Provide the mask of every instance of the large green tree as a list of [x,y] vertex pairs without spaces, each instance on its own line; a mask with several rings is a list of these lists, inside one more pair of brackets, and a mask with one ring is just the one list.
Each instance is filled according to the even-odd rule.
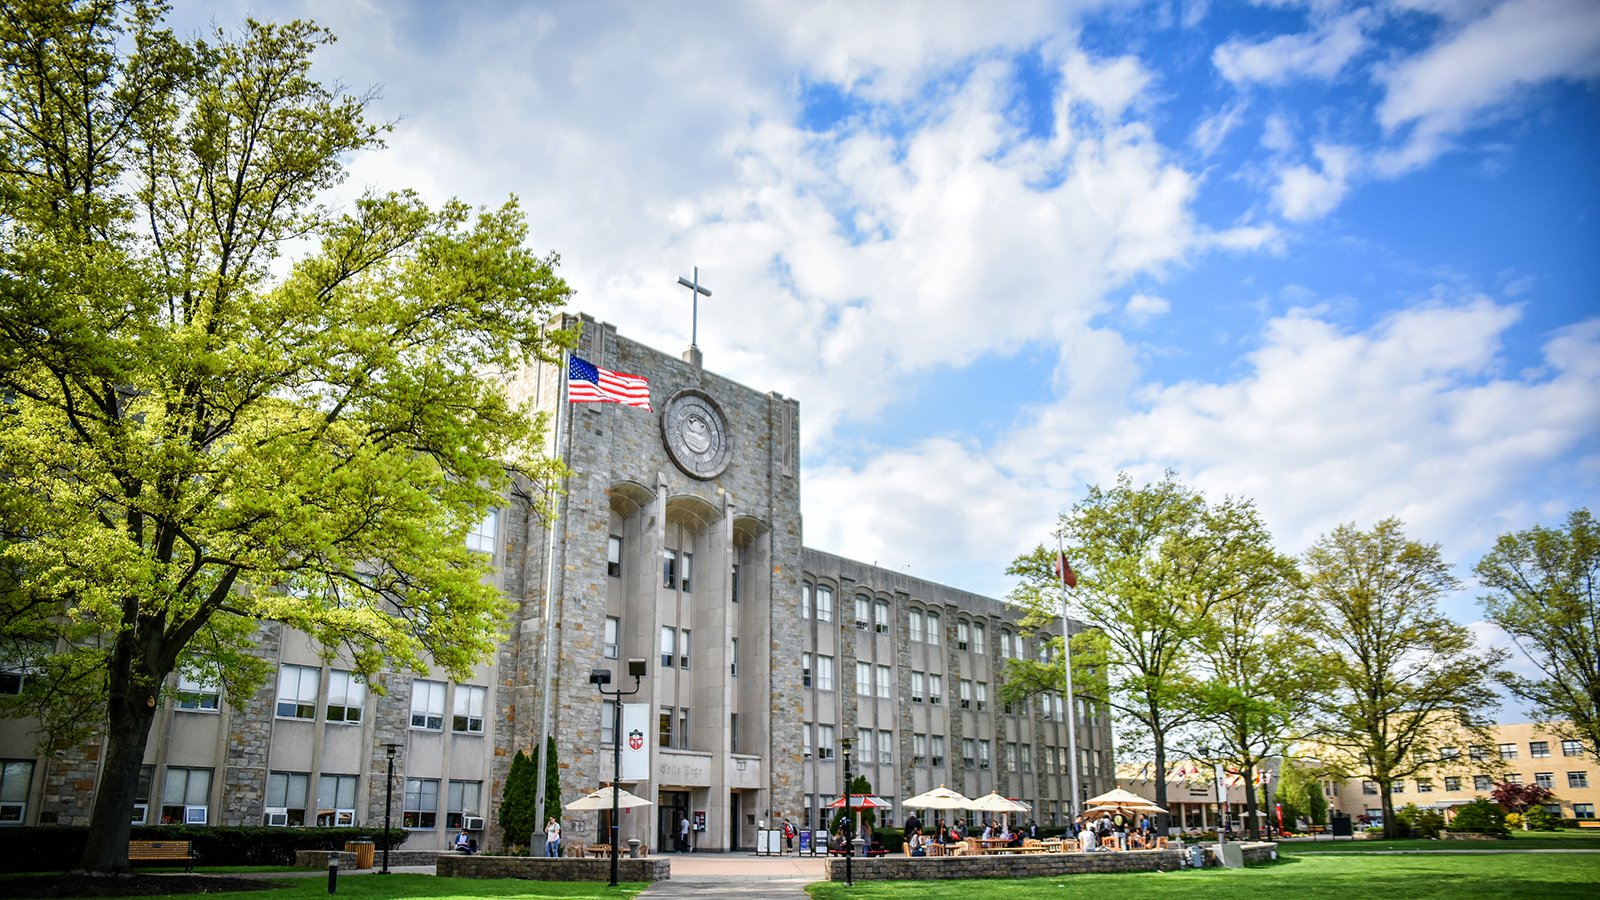
[[16,0],[0,13],[0,537],[0,641],[32,671],[22,705],[43,718],[47,741],[99,731],[103,761],[82,868],[125,871],[130,812],[151,722],[176,669],[222,685],[241,704],[266,675],[251,643],[266,621],[300,629],[359,672],[437,666],[459,678],[493,650],[507,610],[464,538],[519,476],[542,497],[555,465],[537,454],[543,424],[507,400],[497,377],[549,355],[572,336],[540,329],[568,294],[551,257],[527,251],[524,220],[514,204],[476,213],[453,201],[434,210],[409,193],[368,194],[341,211],[320,205],[352,154],[377,147],[384,129],[365,120],[364,101],[311,78],[311,54],[332,36],[308,23],[249,24],[239,33],[183,40],[162,28],[163,6],[147,2]]
[[1404,778],[1462,763],[1461,746],[1487,744],[1482,715],[1497,703],[1492,683],[1505,654],[1501,650],[1477,650],[1471,631],[1442,614],[1438,599],[1459,586],[1436,546],[1407,539],[1400,520],[1389,518],[1366,531],[1347,524],[1322,537],[1304,554],[1307,599],[1299,625],[1320,647],[1319,664],[1333,688],[1319,708],[1319,741],[1337,751],[1324,760],[1379,785],[1386,838],[1396,835],[1392,785]]
[[[1080,644],[1094,671],[1084,686],[1087,699],[1109,704],[1141,744],[1147,741],[1153,753],[1158,805],[1166,806],[1166,759],[1169,735],[1195,720],[1197,707],[1191,702],[1201,635],[1216,604],[1266,594],[1285,577],[1284,561],[1272,548],[1270,539],[1251,502],[1230,497],[1212,505],[1168,471],[1160,482],[1137,487],[1125,473],[1110,490],[1096,486],[1059,521],[1063,549],[1077,573],[1077,588],[1070,597],[1073,616],[1097,630],[1094,639],[1073,639],[1074,667],[1078,672]],[[1007,572],[1022,579],[1007,598],[1028,610],[1026,623],[1038,629],[1060,618],[1062,592],[1052,564],[1057,549],[1040,547],[1014,561]],[[1001,696],[1010,701],[1041,690],[1058,690],[1064,674],[1059,664],[1015,659],[1009,663]],[[1059,638],[1054,638],[1055,659],[1060,659]]]
[[1558,735],[1581,743],[1593,757],[1600,760],[1600,591],[1600,532],[1587,508],[1571,512],[1564,528],[1537,527],[1501,536],[1475,569],[1479,581],[1489,592],[1481,598],[1488,618],[1511,636],[1518,648],[1540,672],[1542,677],[1530,678],[1507,673],[1504,681],[1513,692],[1531,702]]

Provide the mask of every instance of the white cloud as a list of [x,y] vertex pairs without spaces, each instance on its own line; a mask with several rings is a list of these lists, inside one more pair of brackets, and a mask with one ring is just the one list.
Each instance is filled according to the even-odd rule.
[[1143,324],[1168,313],[1171,308],[1170,302],[1164,298],[1139,292],[1131,296],[1126,303],[1125,310],[1130,319],[1136,324]]
[[1256,83],[1272,85],[1281,84],[1295,77],[1309,77],[1326,80],[1337,76],[1347,64],[1367,47],[1368,42],[1363,32],[1366,13],[1357,13],[1327,21],[1314,32],[1278,36],[1262,41],[1253,42],[1234,40],[1220,46],[1213,52],[1213,63],[1224,78],[1237,85]]
[[1325,215],[1338,205],[1349,189],[1349,180],[1358,161],[1356,152],[1352,148],[1328,145],[1320,145],[1313,149],[1320,167],[1315,169],[1307,165],[1288,166],[1280,170],[1278,183],[1274,193],[1275,204],[1286,218],[1292,221],[1305,221]]
[[1201,119],[1191,133],[1190,143],[1205,157],[1209,157],[1216,153],[1228,135],[1243,122],[1249,104],[1242,100],[1229,104],[1217,112]]
[[1432,47],[1385,70],[1380,77],[1387,94],[1377,112],[1378,122],[1391,133],[1404,134],[1403,144],[1378,158],[1378,169],[1392,175],[1414,170],[1446,150],[1457,135],[1492,118],[1517,113],[1511,102],[1520,90],[1554,80],[1590,80],[1600,76],[1600,4],[1590,0],[1508,0],[1485,15],[1461,26]]

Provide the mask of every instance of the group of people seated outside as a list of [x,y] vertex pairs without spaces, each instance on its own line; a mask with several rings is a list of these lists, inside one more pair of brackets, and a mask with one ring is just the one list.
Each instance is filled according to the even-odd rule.
[[1090,812],[1087,819],[1082,815],[1076,817],[1071,827],[1071,836],[1077,840],[1083,851],[1121,851],[1143,849],[1165,849],[1169,846],[1166,836],[1157,834],[1149,815],[1142,815],[1135,821],[1131,815],[1124,814],[1121,810],[1098,812]]

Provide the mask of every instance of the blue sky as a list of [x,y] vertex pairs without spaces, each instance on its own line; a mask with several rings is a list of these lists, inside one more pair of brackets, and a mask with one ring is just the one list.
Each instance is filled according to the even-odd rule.
[[[387,149],[354,158],[346,197],[372,186],[491,204],[515,193],[527,209],[535,248],[558,250],[578,308],[617,325],[624,335],[675,353],[689,343],[689,296],[675,281],[696,266],[715,296],[700,305],[699,341],[711,370],[801,400],[807,544],[983,592],[1003,595],[1008,561],[1048,537],[1055,515],[1122,470],[1151,479],[1168,467],[1206,494],[1253,497],[1285,551],[1297,553],[1338,524],[1402,516],[1412,537],[1440,544],[1463,578],[1497,533],[1561,519],[1600,496],[1600,18],[1594,0],[1395,0],[1375,3],[915,2],[278,2],[183,3],[173,19],[181,28],[308,15],[341,36],[318,60],[322,76],[382,90],[373,113],[396,122]],[[1470,584],[1449,606],[1464,623],[1478,617]]]

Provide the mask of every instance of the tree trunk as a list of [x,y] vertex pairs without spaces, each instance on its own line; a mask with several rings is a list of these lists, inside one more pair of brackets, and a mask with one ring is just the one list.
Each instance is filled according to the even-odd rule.
[[1246,807],[1245,813],[1246,819],[1245,830],[1253,840],[1260,840],[1260,826],[1257,814],[1258,806],[1254,778],[1254,766],[1247,763],[1242,768],[1241,776],[1243,780],[1245,789]]
[[131,815],[149,732],[155,717],[157,692],[153,687],[141,688],[134,685],[135,679],[126,678],[121,689],[113,688],[108,705],[109,720],[105,741],[105,762],[99,777],[84,851],[78,865],[80,871],[105,874],[125,874],[133,871],[127,855],[131,827]]
[[1383,819],[1383,838],[1392,839],[1397,836],[1397,823],[1395,817],[1392,795],[1392,781],[1380,781],[1380,794]]
[[[1154,762],[1155,786],[1155,804],[1163,809],[1170,809],[1167,801],[1166,762],[1164,735],[1158,735],[1155,744]],[[1160,813],[1155,816],[1157,834],[1165,836],[1170,833],[1170,813]]]

